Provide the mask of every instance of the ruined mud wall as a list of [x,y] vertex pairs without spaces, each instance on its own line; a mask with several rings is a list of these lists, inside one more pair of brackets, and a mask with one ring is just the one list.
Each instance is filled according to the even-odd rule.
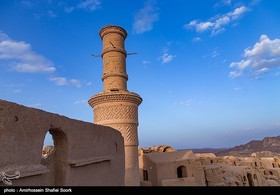
[[[18,104],[2,100],[0,102],[0,185],[8,185],[7,182],[12,182],[12,185],[21,186],[47,186],[51,185],[66,186],[124,186],[124,141],[121,133],[112,128],[72,119],[56,114],[33,108],[26,107]],[[52,135],[54,142],[54,152],[46,158],[42,157],[42,150],[45,136],[48,132]],[[7,181],[6,175],[14,175],[14,178]]]

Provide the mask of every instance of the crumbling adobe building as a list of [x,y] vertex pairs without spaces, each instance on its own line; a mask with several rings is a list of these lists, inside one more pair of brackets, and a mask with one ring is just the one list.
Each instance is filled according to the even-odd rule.
[[[112,128],[76,120],[41,110],[27,107],[3,100],[0,101],[0,185],[5,186],[10,184],[17,186],[120,186],[124,185],[124,142],[123,138],[119,132]],[[46,159],[42,154],[42,150],[45,136],[48,132],[52,135],[54,142],[54,150]],[[18,173],[17,178],[9,179],[6,175],[11,176]]]
[[[182,150],[180,151],[172,150],[170,146],[166,147],[161,146],[159,147],[154,147],[147,149],[139,148],[139,166],[140,181],[142,186],[280,186],[280,161],[279,157],[261,157],[253,153],[251,156],[245,157],[223,156],[217,156],[212,153],[198,153],[194,154],[191,150]],[[160,148],[166,148],[169,150],[162,149]]]

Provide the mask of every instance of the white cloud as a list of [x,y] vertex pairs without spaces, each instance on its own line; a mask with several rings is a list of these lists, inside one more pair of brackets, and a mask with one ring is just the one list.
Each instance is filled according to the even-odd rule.
[[[87,9],[91,11],[95,11],[98,7],[99,9],[100,4],[101,4],[99,0],[84,0],[86,1],[82,1],[79,5],[78,3],[77,8]],[[72,11],[71,9],[70,13]]]
[[255,43],[255,44],[252,49],[250,47],[245,49],[243,56],[245,58],[238,62],[233,62],[230,64],[230,68],[234,68],[236,70],[231,72],[229,76],[233,78],[234,77],[241,76],[245,70],[245,69],[249,69],[251,70],[253,75],[260,75],[266,73],[271,69],[276,67],[280,67],[280,39],[278,39],[270,40],[267,35],[261,35],[259,41],[260,42]]
[[67,81],[72,85],[76,86],[77,87],[81,87],[81,81],[76,79],[71,79]]
[[75,104],[87,104],[88,101],[83,99],[84,100],[78,100],[73,103]]
[[18,93],[22,92],[22,89],[24,85],[20,84],[3,84],[3,85],[9,92],[14,93]]
[[37,19],[41,19],[41,18],[46,16],[50,18],[56,18],[60,12],[61,8],[65,13],[70,13],[74,11],[75,10],[80,10],[95,11],[100,8],[101,8],[101,0],[74,0],[76,1],[70,0],[59,0],[61,1],[55,0],[20,0],[20,5],[24,8],[29,9],[29,11],[33,12],[33,16]]
[[87,82],[86,84],[87,86],[91,86],[92,84],[92,82]]
[[143,60],[142,63],[145,64],[150,64],[151,62],[147,60]]
[[263,0],[251,0],[250,5],[255,6],[253,5],[257,5]]
[[69,13],[71,13],[75,8],[72,6],[68,7],[67,5],[65,8],[64,6],[64,12]]
[[258,75],[260,75],[268,72],[270,70],[267,68],[261,68],[263,69],[256,70],[255,74]]
[[244,54],[245,57],[256,56],[264,57],[265,56],[279,56],[280,54],[280,39],[270,40],[267,35],[261,35],[261,36],[258,43],[255,44],[252,50],[250,50],[250,48],[245,49]]
[[29,107],[39,108],[43,105],[40,103],[34,103],[36,104],[26,105]]
[[199,42],[203,40],[199,37],[196,37],[191,40],[194,42]]
[[179,102],[175,102],[176,105],[183,105],[188,107],[189,106],[193,103],[193,100],[191,99],[190,99],[183,101]]
[[53,11],[49,10],[47,12],[47,16],[51,18],[56,18],[57,16]]
[[81,81],[76,79],[68,79],[64,77],[53,77],[49,79],[51,81],[55,83],[56,85],[61,86],[68,85],[72,85],[76,87],[81,87]]
[[140,34],[149,31],[153,29],[153,23],[157,21],[158,21],[158,17],[157,8],[155,8],[152,4],[147,2],[145,6],[139,11],[138,11],[134,17],[133,29],[135,33]]
[[176,58],[176,56],[168,54],[169,53],[164,53],[161,57],[162,63],[167,63],[171,62],[174,58],[175,56]]
[[214,58],[220,55],[220,51],[219,53],[218,48],[216,48],[212,51],[211,52],[211,53],[204,55],[203,58],[210,57]]
[[229,77],[233,78],[241,76],[243,74],[242,71],[232,71],[229,73]]
[[246,59],[248,60],[242,60],[239,62],[232,62],[230,65],[231,68],[235,68],[235,67],[240,70],[242,70],[249,66],[250,66],[251,62],[251,59]]
[[169,54],[168,48],[166,47],[165,47],[161,50],[163,51],[163,55],[158,58],[160,59],[162,64],[171,62],[176,56],[174,55]]
[[19,3],[25,8],[32,8],[33,7],[33,3],[31,3],[31,2],[26,0],[23,0]]
[[57,85],[60,86],[67,85],[68,83],[66,78],[62,77],[53,77],[49,79],[49,80],[53,82]]
[[215,50],[211,53],[211,57],[214,58],[218,56],[219,55],[219,51]]
[[[56,69],[51,61],[47,59],[43,56],[33,51],[30,44],[22,41],[15,41],[10,39],[8,35],[0,31],[0,64],[8,65],[10,68],[12,70],[23,73],[52,73],[56,71]],[[69,79],[62,77],[53,77],[49,79],[49,80],[60,86],[67,85],[72,85],[76,87],[81,87],[81,81],[76,79]],[[19,92],[22,90],[18,89],[14,92]]]
[[216,3],[215,3],[214,7],[219,7],[226,6],[230,6],[232,2],[231,0],[222,0],[220,1]]
[[224,27],[230,23],[240,18],[245,13],[249,11],[249,10],[247,7],[243,6],[241,6],[232,11],[225,14],[221,16],[216,16],[209,19],[210,20],[200,22],[199,20],[194,20],[184,25],[185,30],[186,29],[190,29],[194,28],[197,32],[211,31],[211,35],[216,35],[224,31],[225,29]]
[[250,10],[246,7],[244,6],[241,7],[237,8],[233,11],[228,13],[227,15],[233,20],[237,19],[242,15],[248,11]]
[[41,55],[33,51],[30,44],[27,43],[22,41],[15,41],[11,39],[4,33],[0,31],[0,62],[3,61],[10,66],[12,70],[14,70],[18,72],[33,73],[51,73],[55,71],[56,70],[52,62]]

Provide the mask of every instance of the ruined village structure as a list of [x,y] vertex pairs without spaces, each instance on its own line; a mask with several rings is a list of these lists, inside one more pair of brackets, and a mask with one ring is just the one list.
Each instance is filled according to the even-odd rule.
[[166,145],[148,148],[139,148],[139,168],[141,185],[144,186],[280,186],[280,160],[279,155],[274,156],[269,154],[264,156],[262,153],[253,153],[247,157],[223,156],[217,156],[212,153],[195,153],[191,150],[182,150],[178,151],[169,146]]
[[[7,186],[11,185],[20,186],[280,186],[280,156],[266,156],[254,153],[247,157],[223,156],[217,156],[212,153],[195,153],[191,150],[176,150],[169,146],[155,146],[148,148],[139,148],[138,135],[138,106],[142,103],[142,99],[138,94],[128,91],[127,86],[128,76],[126,72],[126,59],[127,55],[124,42],[128,34],[122,27],[109,25],[102,28],[99,33],[103,44],[101,55],[103,62],[103,70],[102,79],[104,86],[103,91],[91,97],[88,101],[94,112],[94,123],[88,123],[38,109],[28,107],[4,100],[0,100],[0,186]],[[54,141],[54,146],[43,146],[47,131],[51,134]]]

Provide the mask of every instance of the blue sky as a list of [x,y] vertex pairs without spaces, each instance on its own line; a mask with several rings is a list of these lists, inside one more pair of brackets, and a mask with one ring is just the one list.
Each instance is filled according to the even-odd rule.
[[[15,102],[19,104],[44,110],[87,122],[93,122],[93,111],[87,102],[90,97],[103,90],[102,76],[102,59],[91,55],[101,53],[102,43],[98,33],[101,28],[107,25],[118,25],[126,29],[128,36],[125,42],[126,52],[137,52],[137,55],[131,55],[127,57],[128,90],[137,93],[144,99],[139,108],[139,126],[138,131],[140,147],[149,147],[155,145],[169,145],[177,149],[210,147],[214,148],[231,147],[267,137],[280,135],[280,0],[149,0],[145,1],[109,0],[0,0],[0,99]],[[51,137],[47,135],[46,143],[51,143]]]

